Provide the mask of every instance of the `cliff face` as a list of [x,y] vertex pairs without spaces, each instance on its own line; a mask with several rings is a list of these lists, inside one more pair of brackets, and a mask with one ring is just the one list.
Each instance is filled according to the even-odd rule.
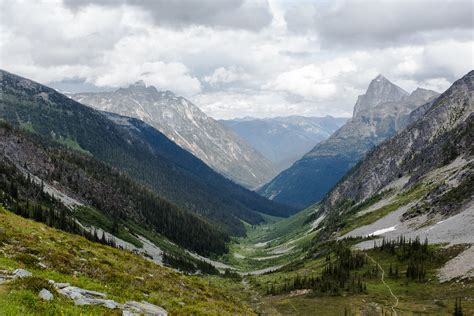
[[397,86],[392,83],[382,75],[378,75],[375,79],[373,79],[364,95],[359,96],[354,108],[353,117],[355,119],[359,118],[359,116],[365,112],[369,112],[375,107],[380,104],[384,102],[398,101],[409,95],[408,92]]

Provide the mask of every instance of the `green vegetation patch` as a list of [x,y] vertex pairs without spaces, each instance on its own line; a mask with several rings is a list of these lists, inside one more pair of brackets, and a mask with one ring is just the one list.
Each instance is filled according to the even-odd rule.
[[91,207],[87,206],[77,207],[74,213],[74,217],[78,219],[82,224],[86,224],[94,226],[102,229],[108,232],[112,232],[117,237],[132,244],[138,248],[142,248],[143,243],[139,240],[126,229],[123,225],[119,225],[113,220],[109,217],[107,217],[102,213]]
[[379,201],[385,196],[390,193],[377,194],[366,203],[362,203],[363,207],[356,205],[353,209],[349,209],[347,213],[341,214],[339,226],[339,234],[342,236],[359,227],[369,225],[384,217],[409,203],[417,200],[424,196],[432,187],[424,184],[420,184],[410,189],[399,194],[394,197],[392,202],[376,210],[367,213],[362,216],[357,216],[357,213],[365,209]]
[[56,139],[57,142],[69,148],[80,152],[91,156],[93,155],[88,151],[82,148],[79,143],[75,139],[68,137],[65,138],[60,136],[60,137]]

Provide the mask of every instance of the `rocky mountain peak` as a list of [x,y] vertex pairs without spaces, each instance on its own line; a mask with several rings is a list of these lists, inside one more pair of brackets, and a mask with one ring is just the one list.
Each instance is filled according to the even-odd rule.
[[410,94],[404,90],[391,82],[382,75],[380,73],[377,77],[372,80],[365,94],[358,97],[358,99],[354,108],[353,118],[357,119],[360,113],[366,111],[370,110],[380,104],[380,103],[398,101],[404,98]]

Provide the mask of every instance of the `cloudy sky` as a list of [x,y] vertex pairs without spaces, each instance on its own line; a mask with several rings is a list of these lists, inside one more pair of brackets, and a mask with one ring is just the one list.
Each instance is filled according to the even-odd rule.
[[141,79],[148,84],[185,96],[214,118],[229,118],[246,116],[265,117],[288,115],[320,115],[350,116],[357,96],[363,93],[372,78],[380,73],[410,92],[418,86],[442,92],[455,80],[474,68],[474,6],[472,0],[355,0],[343,1],[317,0],[227,0],[57,0],[40,1],[0,0],[0,68],[4,69],[54,87],[73,92],[106,90],[127,85]]

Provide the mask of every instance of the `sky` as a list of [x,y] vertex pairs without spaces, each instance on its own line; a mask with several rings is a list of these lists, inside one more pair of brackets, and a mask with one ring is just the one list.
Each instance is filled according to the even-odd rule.
[[371,80],[381,74],[408,91],[420,87],[442,92],[456,80],[474,68],[474,3],[470,0],[365,0],[334,1],[324,0],[123,0],[54,0],[42,1],[0,0],[0,68],[53,87],[71,92],[102,91],[123,87],[140,80],[161,90],[170,90],[189,99],[210,116],[221,119],[249,116],[268,117],[293,115],[316,116],[330,115],[350,117],[358,95],[363,94]]

